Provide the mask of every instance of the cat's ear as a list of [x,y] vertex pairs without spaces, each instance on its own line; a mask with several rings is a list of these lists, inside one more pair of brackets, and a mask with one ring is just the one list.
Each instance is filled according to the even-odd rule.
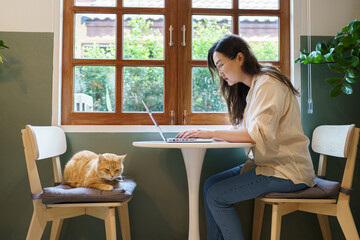
[[105,159],[103,155],[101,154],[99,154],[98,157],[98,161],[100,162],[105,161]]
[[122,162],[124,162],[125,158],[127,155],[127,154],[119,156],[118,155],[118,160]]

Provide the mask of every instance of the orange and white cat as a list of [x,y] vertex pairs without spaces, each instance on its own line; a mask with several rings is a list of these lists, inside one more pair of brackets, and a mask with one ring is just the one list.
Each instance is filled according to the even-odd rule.
[[83,187],[94,188],[102,190],[112,190],[120,185],[122,181],[123,163],[126,155],[121,155],[121,156],[110,153],[106,153],[98,155],[90,151],[85,150],[77,153],[69,160],[65,167],[63,179],[63,183],[71,186],[72,187]]

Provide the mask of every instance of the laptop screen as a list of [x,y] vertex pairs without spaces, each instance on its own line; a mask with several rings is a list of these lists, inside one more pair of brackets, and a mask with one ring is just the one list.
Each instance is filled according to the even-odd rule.
[[142,101],[142,102],[147,112],[152,120],[154,124],[157,128],[163,140],[166,141],[166,139],[162,131],[162,130],[154,118],[152,114],[152,113],[149,108],[143,100]]

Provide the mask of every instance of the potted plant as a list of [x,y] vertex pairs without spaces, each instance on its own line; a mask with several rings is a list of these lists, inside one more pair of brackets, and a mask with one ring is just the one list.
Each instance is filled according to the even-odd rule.
[[338,73],[343,73],[342,77],[329,78],[324,81],[335,85],[330,93],[330,97],[335,97],[342,93],[342,92],[350,96],[353,92],[352,86],[360,76],[360,21],[352,20],[347,26],[343,27],[341,32],[340,32],[330,41],[328,43],[324,42],[318,42],[315,47],[315,50],[311,51],[310,53],[305,50],[300,50],[300,57],[295,60],[295,62],[299,62],[305,64],[327,64],[331,71]]
[[[10,48],[5,45],[4,44],[4,43],[1,39],[0,42],[0,50],[6,48]],[[3,61],[4,58],[6,60],[2,54],[0,52],[0,63],[4,62]]]

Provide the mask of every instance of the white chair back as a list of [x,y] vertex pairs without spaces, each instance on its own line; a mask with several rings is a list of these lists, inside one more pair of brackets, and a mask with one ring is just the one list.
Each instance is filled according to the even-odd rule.
[[338,125],[332,126],[326,125],[320,126],[315,129],[313,133],[312,142],[312,148],[314,152],[325,155],[338,157],[345,158],[348,156],[348,149],[350,145],[350,142],[353,131],[354,133],[355,125],[353,124],[349,125]]
[[54,126],[36,126],[36,127],[27,124],[26,129],[31,133],[30,136],[31,145],[33,150],[33,156],[35,160],[39,160],[48,158],[61,155],[61,154],[65,153],[67,148],[66,143],[66,139],[64,131],[60,127]]

